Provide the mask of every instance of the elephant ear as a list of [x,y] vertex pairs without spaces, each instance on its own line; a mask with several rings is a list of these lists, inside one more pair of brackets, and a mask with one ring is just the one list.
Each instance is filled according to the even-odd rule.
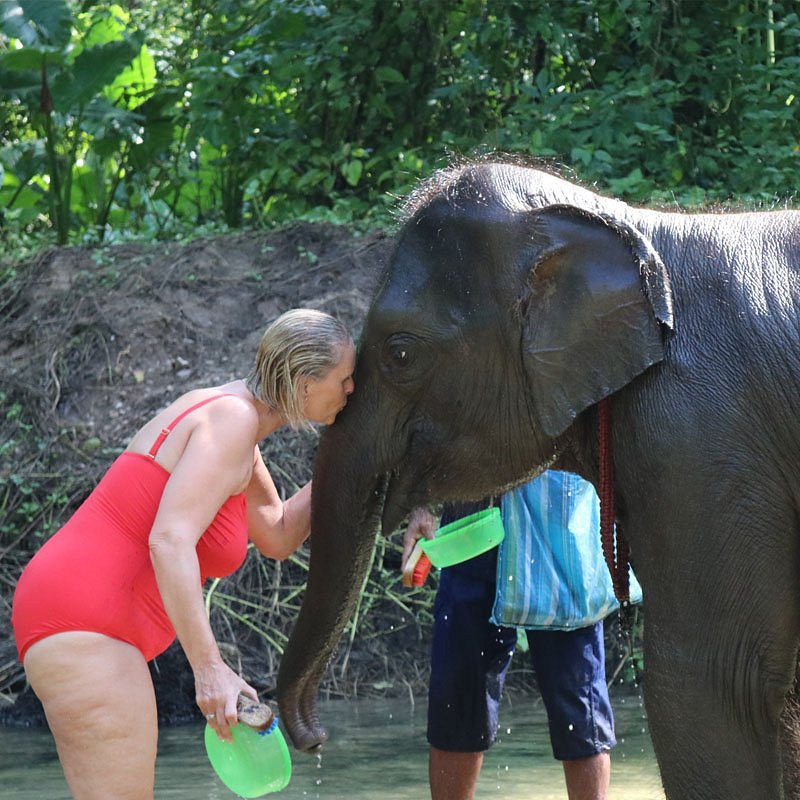
[[633,228],[572,206],[550,206],[532,213],[531,239],[522,267],[527,273],[527,287],[519,305],[523,326],[522,356],[531,387],[539,425],[549,437],[561,434],[581,411],[624,386],[650,366],[664,359],[665,338],[672,328],[672,298],[667,273],[651,242]]

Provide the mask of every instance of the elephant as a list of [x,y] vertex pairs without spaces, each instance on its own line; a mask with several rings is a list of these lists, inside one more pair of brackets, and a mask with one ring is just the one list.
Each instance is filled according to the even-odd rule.
[[355,393],[335,423],[322,434],[314,466],[310,571],[303,604],[281,661],[277,686],[282,719],[296,748],[309,751],[326,739],[315,707],[319,683],[356,601],[378,532],[390,535],[414,507],[483,497],[519,484],[548,467],[575,472],[601,488],[597,425],[601,406],[607,407],[613,479],[609,493],[644,595],[644,701],[664,791],[669,800],[746,800],[800,797],[800,706],[797,683],[800,610],[800,211],[689,213],[637,208],[512,158],[497,157],[443,168],[418,184],[406,199],[392,252],[366,316],[358,347]]

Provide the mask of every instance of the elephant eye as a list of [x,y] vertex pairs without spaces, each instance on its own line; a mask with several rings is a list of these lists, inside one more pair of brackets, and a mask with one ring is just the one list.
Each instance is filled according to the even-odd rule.
[[414,338],[406,334],[396,334],[391,337],[384,343],[383,352],[383,359],[385,368],[392,371],[406,368],[414,362]]

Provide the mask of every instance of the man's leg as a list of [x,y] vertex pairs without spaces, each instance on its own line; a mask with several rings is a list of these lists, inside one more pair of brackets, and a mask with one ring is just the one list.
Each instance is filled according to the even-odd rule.
[[563,762],[569,800],[607,800],[610,779],[610,750],[616,743],[613,726],[613,716],[605,679],[605,660],[602,622],[574,631],[527,631],[540,691],[547,711],[554,756]]
[[481,769],[483,758],[483,752],[450,752],[431,747],[429,754],[429,781],[432,800],[473,800],[478,777]]
[[485,751],[494,743],[497,730],[497,714],[506,672],[516,644],[516,631],[488,623],[495,594],[496,549],[476,558],[442,570],[435,603],[428,707],[429,777],[432,800],[472,800]]
[[580,759],[562,761],[569,800],[606,800],[610,783],[610,756],[608,751]]

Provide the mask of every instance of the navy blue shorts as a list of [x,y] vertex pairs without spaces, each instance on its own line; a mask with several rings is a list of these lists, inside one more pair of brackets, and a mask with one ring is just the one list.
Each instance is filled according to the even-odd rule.
[[[498,727],[498,711],[505,678],[516,644],[516,629],[491,625],[489,621],[495,594],[497,549],[442,571],[435,603],[428,713],[428,741],[432,746],[445,751],[470,752],[485,751],[494,743]],[[601,623],[573,631],[526,631],[538,685],[548,714],[551,743],[554,757],[559,760],[575,760],[607,751],[615,745],[613,716],[606,685],[603,634]]]

